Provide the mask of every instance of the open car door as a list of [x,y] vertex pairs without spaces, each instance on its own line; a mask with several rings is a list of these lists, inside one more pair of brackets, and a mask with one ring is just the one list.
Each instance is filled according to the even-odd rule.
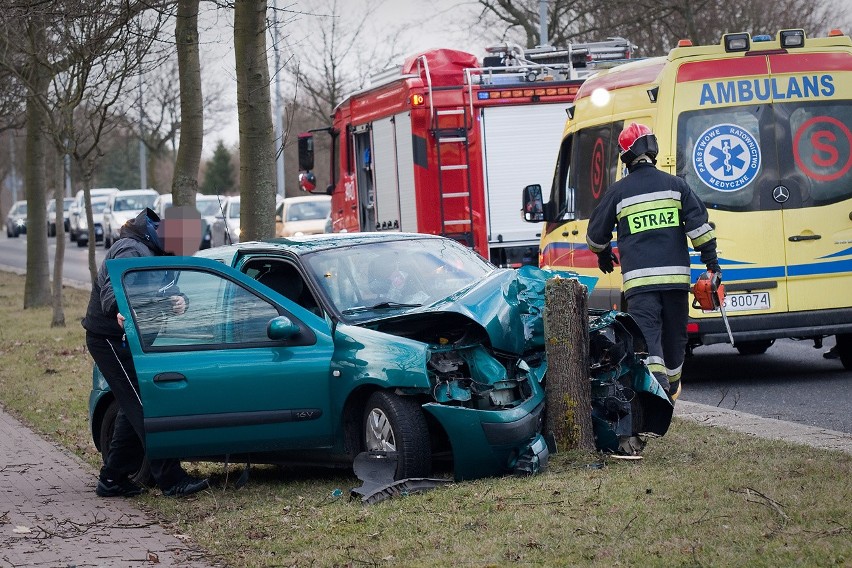
[[[331,446],[331,418],[329,410],[330,366],[334,346],[327,323],[236,270],[210,259],[187,257],[158,257],[110,260],[106,263],[120,313],[126,316],[125,332],[137,372],[144,415],[147,453],[150,458],[203,456],[322,447]],[[171,296],[183,295],[188,305],[181,315],[174,312]]]

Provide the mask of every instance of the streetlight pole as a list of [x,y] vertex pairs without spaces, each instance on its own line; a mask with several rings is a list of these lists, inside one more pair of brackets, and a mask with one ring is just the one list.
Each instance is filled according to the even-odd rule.
[[146,148],[144,140],[144,109],[143,102],[142,79],[141,70],[138,77],[139,97],[139,102],[140,122],[139,126],[140,132],[139,157],[140,177],[140,189],[148,189],[147,174],[147,163]]
[[274,139],[274,146],[276,149],[276,160],[277,194],[282,198],[286,196],[285,181],[284,149],[283,126],[283,111],[281,102],[280,81],[279,75],[280,69],[280,55],[278,31],[277,4],[277,0],[273,0],[273,14],[272,23],[273,27],[272,31],[274,55],[275,99],[273,107]]

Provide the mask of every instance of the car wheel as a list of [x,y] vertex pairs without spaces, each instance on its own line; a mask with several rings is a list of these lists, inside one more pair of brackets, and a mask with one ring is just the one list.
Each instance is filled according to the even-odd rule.
[[741,342],[738,342],[734,345],[741,355],[756,355],[765,353],[769,347],[773,345],[775,340],[771,339],[769,340],[761,340]]
[[47,233],[48,237],[54,237],[56,234],[56,230],[55,225],[48,225],[48,229]]
[[12,232],[7,225],[7,231],[6,229],[7,234],[7,238],[12,238]]
[[365,407],[363,423],[364,443],[364,450],[391,451],[397,452],[397,467],[395,480],[418,477],[427,477],[431,472],[431,458],[430,437],[424,414],[420,404],[409,397],[403,397],[384,391],[377,391],[370,396]]
[[104,250],[108,250],[111,246],[112,244],[112,240],[106,232],[103,239],[104,246]]
[[70,242],[74,242],[77,240],[77,236],[75,232],[71,231],[69,231],[69,236]]
[[78,237],[76,241],[77,242],[77,246],[81,248],[86,247],[88,244],[88,239],[84,239],[80,237]]
[[840,359],[845,369],[852,370],[852,334],[841,334],[836,336],[837,346]]
[[[99,437],[99,444],[102,461],[106,462],[108,452],[115,426],[115,422],[118,414],[119,406],[118,402],[113,400],[105,411],[103,419],[100,426]],[[134,473],[128,476],[134,483],[151,486],[155,483],[151,473],[150,464],[144,454],[144,449],[140,440],[137,454],[140,458],[133,468]]]

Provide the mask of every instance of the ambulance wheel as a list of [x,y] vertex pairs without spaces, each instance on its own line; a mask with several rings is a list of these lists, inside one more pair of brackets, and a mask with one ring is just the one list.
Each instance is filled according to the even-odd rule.
[[841,334],[836,336],[838,350],[840,359],[845,369],[852,370],[852,334]]
[[756,355],[765,353],[769,347],[773,345],[775,340],[771,339],[769,340],[761,340],[741,342],[738,342],[734,345],[741,355]]

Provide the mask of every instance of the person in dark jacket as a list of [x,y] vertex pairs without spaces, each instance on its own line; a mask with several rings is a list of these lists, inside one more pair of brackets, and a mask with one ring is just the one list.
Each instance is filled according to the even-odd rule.
[[[144,435],[143,411],[134,364],[124,334],[124,317],[119,313],[109,275],[106,269],[106,261],[115,258],[158,256],[166,254],[161,245],[157,230],[161,219],[150,208],[145,210],[121,227],[119,238],[110,249],[98,272],[85,317],[81,322],[86,331],[86,342],[89,352],[108,383],[119,404],[113,435],[104,464],[100,472],[96,493],[101,497],[134,496],[145,490],[128,478],[138,469],[144,457]],[[209,487],[208,480],[191,477],[176,459],[150,460],[151,473],[164,494],[168,496],[183,496],[195,493]],[[187,307],[187,299],[174,287],[151,282],[149,287],[155,295],[159,289],[162,297],[155,299],[175,315],[183,314]]]
[[687,340],[690,281],[690,259],[687,237],[707,268],[721,280],[721,271],[717,259],[715,234],[709,223],[707,209],[683,179],[655,169],[658,142],[647,126],[631,123],[619,135],[620,159],[628,168],[628,175],[610,187],[590,216],[586,239],[590,249],[598,255],[599,268],[605,273],[610,273],[619,261],[611,246],[612,230],[616,228],[627,311],[635,320],[644,334],[648,347],[647,367],[674,401],[681,391],[681,376]]

